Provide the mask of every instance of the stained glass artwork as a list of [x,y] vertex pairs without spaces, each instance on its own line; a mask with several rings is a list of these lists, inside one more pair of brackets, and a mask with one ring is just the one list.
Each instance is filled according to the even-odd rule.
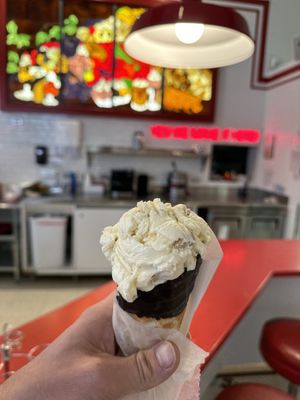
[[[57,7],[53,0],[48,15],[43,15],[39,18],[34,18],[37,10],[30,11],[30,4],[25,4],[25,1],[17,2],[13,0],[9,2],[8,13],[16,12],[16,19],[11,19],[7,22],[6,27],[7,34],[6,39],[6,43],[8,47],[6,68],[6,72],[9,76],[9,86],[10,96],[22,102],[31,102],[49,107],[59,105],[58,97],[60,92],[61,84],[60,74],[66,72],[67,68],[67,60],[61,56],[60,45],[61,28],[57,24]],[[71,22],[76,26],[76,21],[69,21],[65,23],[63,29],[67,29]],[[41,0],[41,7],[46,6],[45,0]]]
[[6,22],[6,73],[8,77],[8,95],[11,103],[41,105],[47,108],[64,108],[69,111],[73,105],[82,107],[82,111],[93,109],[112,110],[144,114],[195,115],[208,114],[208,110],[214,96],[213,74],[212,70],[199,70],[167,69],[142,63],[130,57],[124,49],[124,41],[138,17],[146,10],[141,7],[133,7],[81,0],[60,0],[60,8],[57,0],[42,0],[34,6],[40,9],[41,17],[34,21],[31,14],[32,0],[18,0],[19,9],[16,13],[16,0],[12,0],[11,4],[8,8],[8,18]]
[[113,95],[112,91],[113,69],[114,23],[114,12],[112,4],[92,4],[90,9],[87,9],[87,4],[80,0],[75,1],[65,0],[64,18],[67,19],[71,15],[76,15],[79,21],[74,36],[70,36],[65,39],[63,46],[63,54],[67,57],[68,63],[68,70],[63,79],[63,97],[64,104],[74,104],[78,103],[95,106],[100,108],[109,109],[113,107]]
[[160,111],[162,106],[161,101],[162,73],[162,68],[153,66],[136,61],[127,55],[124,49],[124,42],[136,19],[146,10],[142,8],[132,8],[125,6],[118,8],[116,12],[116,32],[115,55],[114,88],[117,93],[114,106],[124,105],[128,104],[131,109],[137,112],[152,111]]
[[165,82],[163,104],[165,110],[173,112],[182,112],[188,114],[198,114],[202,112],[204,103],[212,99],[212,71],[205,69],[201,70],[193,69],[165,69]]

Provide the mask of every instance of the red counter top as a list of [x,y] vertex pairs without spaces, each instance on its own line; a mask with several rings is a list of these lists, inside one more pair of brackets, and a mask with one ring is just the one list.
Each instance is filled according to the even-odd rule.
[[227,337],[268,282],[274,276],[300,275],[300,241],[266,240],[255,241],[249,240],[229,240],[220,243],[225,255],[194,317],[191,329],[191,334],[194,342],[210,353],[210,358]]
[[[253,241],[239,240],[230,240],[220,242],[225,255],[194,317],[191,328],[191,335],[195,343],[210,353],[210,359],[239,321],[272,276],[280,275],[284,276],[293,275],[300,275],[300,241],[268,240]],[[23,350],[27,351],[34,346],[39,344],[50,343],[77,318],[86,308],[107,296],[115,287],[114,283],[110,282],[71,302],[20,327],[25,335]],[[15,359],[12,365],[14,369],[19,368],[24,361]]]

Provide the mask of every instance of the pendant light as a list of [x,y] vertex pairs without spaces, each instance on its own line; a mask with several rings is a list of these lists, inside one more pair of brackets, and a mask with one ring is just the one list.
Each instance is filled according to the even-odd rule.
[[138,60],[153,65],[172,68],[216,68],[238,63],[250,57],[254,50],[254,43],[249,34],[247,23],[243,17],[231,8],[204,3],[200,0],[184,0],[180,3],[171,3],[149,9],[137,20],[125,41],[125,49],[128,54]]

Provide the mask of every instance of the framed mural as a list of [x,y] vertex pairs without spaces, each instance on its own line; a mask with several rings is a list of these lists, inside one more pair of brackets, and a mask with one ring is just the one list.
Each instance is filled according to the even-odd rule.
[[91,114],[111,114],[129,116],[181,118],[196,119],[202,121],[213,121],[216,92],[216,70],[202,69],[164,69],[158,66],[145,64],[129,57],[124,50],[123,43],[135,21],[146,9],[142,7],[89,0],[0,0],[1,37],[0,46],[1,68],[0,72],[1,90],[1,109],[11,111],[37,111]]

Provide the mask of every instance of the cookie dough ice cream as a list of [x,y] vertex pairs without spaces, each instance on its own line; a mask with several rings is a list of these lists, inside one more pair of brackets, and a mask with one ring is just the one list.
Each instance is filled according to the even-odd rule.
[[112,265],[112,272],[113,280],[118,284],[118,303],[126,311],[136,315],[141,318],[169,319],[181,314],[185,307],[203,258],[212,235],[211,230],[205,221],[185,206],[181,204],[173,206],[168,203],[163,203],[159,198],[152,201],[139,201],[135,207],[123,214],[118,223],[105,228],[100,239],[103,252]]

